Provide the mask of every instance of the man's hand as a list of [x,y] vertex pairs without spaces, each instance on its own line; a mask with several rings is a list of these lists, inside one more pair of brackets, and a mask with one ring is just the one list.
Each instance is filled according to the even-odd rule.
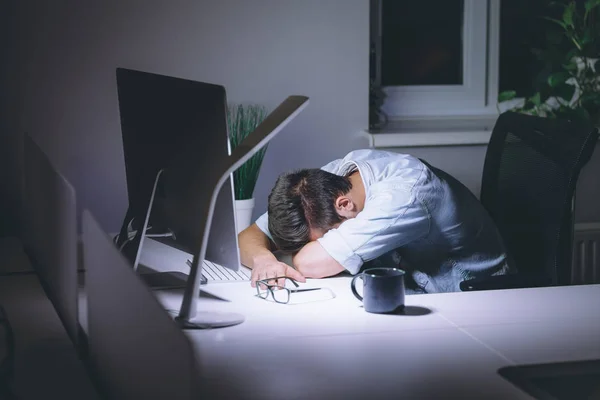
[[[251,274],[251,286],[256,288],[256,283],[257,281],[266,279],[285,276],[293,279],[299,282],[306,282],[305,277],[299,272],[285,263],[270,259],[263,262],[256,262]],[[278,281],[274,280],[270,280],[266,283],[275,285],[284,286],[285,284],[285,279],[279,279]]]
[[[293,279],[299,282],[307,281],[302,273],[282,262],[278,261],[275,255],[271,252],[272,244],[266,235],[260,230],[255,223],[239,234],[240,255],[242,264],[252,269],[251,278],[251,286],[256,288],[256,282],[259,280],[285,276]],[[281,286],[285,285],[285,279],[280,279],[278,283],[272,280],[267,283],[271,284],[277,284]]]

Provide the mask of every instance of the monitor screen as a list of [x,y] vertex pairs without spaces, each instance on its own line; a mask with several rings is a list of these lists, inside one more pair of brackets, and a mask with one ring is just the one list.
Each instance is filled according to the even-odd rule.
[[[227,127],[225,87],[218,85],[128,69],[117,68],[117,82],[129,201],[129,217],[138,219],[135,229],[160,236],[167,231],[174,234],[171,239],[161,237],[162,242],[194,255],[199,245],[189,236],[198,229],[191,214],[197,207],[187,192],[182,194],[181,190],[212,190],[203,186],[205,174],[210,174],[218,160],[228,156],[230,152]],[[240,266],[236,230],[232,180],[230,176],[219,192],[215,214],[220,224],[215,224],[210,231],[206,259],[230,269],[237,270]],[[130,258],[136,268],[139,261],[143,259],[143,242],[146,238],[137,231],[139,239],[132,251],[136,256]],[[165,206],[167,194],[172,199],[182,195],[190,202],[169,209]],[[159,171],[165,171],[158,180]],[[170,180],[164,180],[167,173]]]

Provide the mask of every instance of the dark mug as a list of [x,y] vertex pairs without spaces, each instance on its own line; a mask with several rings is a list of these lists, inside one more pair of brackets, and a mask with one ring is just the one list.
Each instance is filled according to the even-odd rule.
[[[404,271],[396,268],[371,268],[355,276],[351,282],[351,288],[353,293],[363,304],[365,311],[373,313],[392,313],[404,309],[405,296]],[[363,279],[363,296],[359,295],[355,287],[357,278]]]

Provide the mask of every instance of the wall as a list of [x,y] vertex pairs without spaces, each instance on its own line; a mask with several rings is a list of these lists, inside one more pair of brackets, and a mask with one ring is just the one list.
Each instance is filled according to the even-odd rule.
[[[10,35],[5,47],[0,79],[3,85],[0,122],[4,149],[10,140],[7,132],[30,131],[77,189],[80,203],[91,209],[106,230],[115,231],[119,227],[127,206],[127,200],[114,71],[117,66],[224,84],[230,100],[261,102],[272,108],[290,94],[306,94],[312,99],[309,107],[271,143],[256,190],[257,214],[265,210],[267,195],[277,175],[287,169],[321,165],[354,148],[367,147],[367,142],[361,132],[368,124],[368,2],[361,0],[181,0],[168,2],[156,0],[109,0],[101,2],[12,0],[7,21],[2,27]],[[414,154],[451,173],[478,195],[485,150],[484,146],[393,149]],[[582,222],[600,221],[600,209],[596,201],[600,194],[595,176],[600,167],[600,151],[583,173],[578,200],[577,220]],[[7,157],[0,159],[6,167]]]
[[10,113],[5,102],[3,107],[10,120],[5,122],[8,131],[20,130],[30,132],[77,189],[79,200],[94,213],[106,230],[117,230],[126,210],[127,200],[115,78],[115,67],[124,67],[226,85],[229,100],[262,102],[272,109],[289,94],[303,94],[310,97],[310,105],[270,145],[256,190],[257,213],[265,210],[267,195],[277,175],[287,169],[321,165],[350,150],[367,146],[367,140],[361,133],[368,121],[368,2],[361,0],[181,0],[177,1],[141,0],[90,2],[71,0],[58,2],[21,0],[12,2],[11,16],[15,47],[7,52],[8,65],[3,77],[10,80],[8,96],[13,105]]

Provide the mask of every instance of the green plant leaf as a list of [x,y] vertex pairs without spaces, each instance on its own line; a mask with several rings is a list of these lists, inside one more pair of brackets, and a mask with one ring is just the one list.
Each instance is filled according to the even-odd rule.
[[[264,119],[267,115],[267,111],[265,107],[253,104],[244,105],[230,104],[227,110],[227,119],[230,143],[233,151]],[[234,191],[236,200],[242,200],[252,198],[254,190],[260,169],[267,147],[267,145],[241,166],[233,173],[234,181]]]
[[567,72],[561,71],[562,72],[557,72],[550,75],[548,78],[547,82],[550,87],[554,88],[565,83],[567,79],[568,79],[572,76]]
[[584,5],[586,14],[589,14],[590,11],[596,7],[600,6],[600,0],[587,0]]
[[563,21],[558,20],[554,18],[548,17],[543,17],[543,19],[553,22],[557,24],[562,27],[562,28],[566,30],[567,28],[567,27]]
[[[566,53],[565,59],[570,62],[575,62],[574,58],[579,55],[579,53],[578,49],[574,48],[573,48]],[[575,64],[576,66],[576,63]]]
[[533,105],[538,106],[541,104],[541,94],[538,92],[537,91],[529,100]]
[[594,64],[594,69],[596,73],[596,74],[600,74],[600,59],[598,59]]
[[574,95],[576,87],[565,83],[556,87],[554,91],[555,96],[559,97],[565,101],[570,102]]
[[573,72],[577,70],[577,64],[573,61],[571,60],[569,63],[565,64],[562,65],[563,68],[568,71]]
[[499,92],[498,98],[498,102],[502,102],[514,99],[516,96],[516,91],[512,90],[508,90],[500,93]]
[[590,118],[591,118],[589,113],[585,108],[581,107],[576,109],[575,109],[573,115],[575,118],[583,120],[590,120]]
[[562,19],[565,26],[574,27],[573,18],[573,17],[575,10],[575,6],[576,6],[575,2],[570,2],[568,6],[565,9],[562,16]]
[[581,97],[580,101],[583,107],[590,108],[598,109],[598,107],[600,104],[600,93],[595,92],[593,93],[587,93],[581,96]]
[[594,43],[598,41],[599,37],[595,31],[595,27],[593,23],[584,27],[582,35],[581,43],[584,48],[583,49],[584,53],[588,53],[584,55],[596,56],[597,52],[592,48]]

